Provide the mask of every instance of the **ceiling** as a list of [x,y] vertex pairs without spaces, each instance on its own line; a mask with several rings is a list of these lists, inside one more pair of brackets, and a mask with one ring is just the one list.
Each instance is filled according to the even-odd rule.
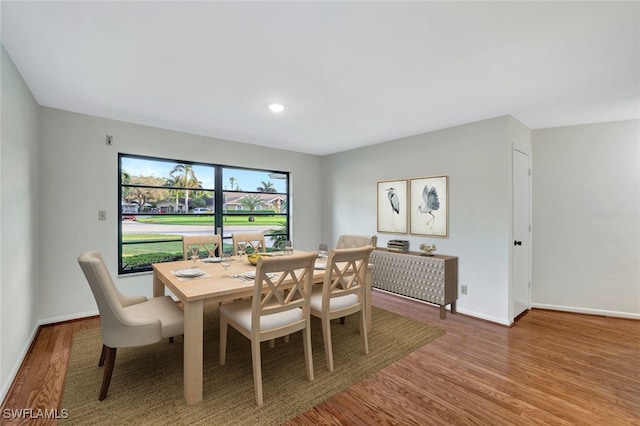
[[[452,126],[508,114],[532,129],[640,118],[640,2],[236,2],[1,2],[2,42],[40,105],[96,116],[312,154],[325,155]],[[277,115],[266,107],[275,101],[287,108]]]

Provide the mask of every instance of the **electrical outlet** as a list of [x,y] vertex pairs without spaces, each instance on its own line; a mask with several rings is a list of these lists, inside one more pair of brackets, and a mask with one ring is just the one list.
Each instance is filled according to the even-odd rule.
[[467,295],[467,285],[461,285],[461,294],[463,295]]
[[101,210],[101,211],[98,212],[98,220],[101,221],[106,221],[106,211]]

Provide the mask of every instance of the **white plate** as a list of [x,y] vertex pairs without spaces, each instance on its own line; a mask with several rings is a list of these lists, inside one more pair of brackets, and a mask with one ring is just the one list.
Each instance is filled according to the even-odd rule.
[[210,257],[206,258],[200,259],[202,263],[218,263],[224,260],[222,259],[224,258],[216,257]]
[[175,275],[179,277],[187,278],[191,278],[200,276],[204,274],[205,273],[201,270],[197,268],[194,268],[190,269],[186,269],[175,271]]
[[314,266],[315,269],[323,270],[326,269],[326,264],[324,263],[316,263]]
[[[256,272],[254,271],[249,271],[243,274],[243,276],[244,276],[251,279],[255,279]],[[272,279],[278,276],[278,274],[274,273],[267,273],[267,276]]]

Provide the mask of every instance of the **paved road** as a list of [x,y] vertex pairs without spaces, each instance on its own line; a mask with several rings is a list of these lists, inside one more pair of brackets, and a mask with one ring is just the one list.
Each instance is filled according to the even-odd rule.
[[[171,225],[161,224],[143,223],[135,221],[122,221],[122,230],[123,234],[150,234],[191,235],[207,234],[211,232],[211,226],[199,225]],[[244,226],[240,225],[238,226],[225,226],[225,236],[230,237],[232,233],[239,232],[239,233],[248,232],[257,232],[264,231],[275,228],[275,226],[256,226],[248,225]]]

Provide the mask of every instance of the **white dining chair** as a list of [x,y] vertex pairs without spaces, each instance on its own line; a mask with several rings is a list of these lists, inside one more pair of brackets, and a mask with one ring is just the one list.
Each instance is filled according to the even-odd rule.
[[322,325],[325,355],[328,370],[333,372],[334,368],[331,332],[331,320],[359,313],[358,320],[362,349],[363,353],[368,354],[369,350],[364,305],[366,286],[366,276],[370,254],[373,249],[372,245],[353,248],[331,250],[326,265],[325,276],[322,286],[314,286],[311,293],[310,302],[311,315],[320,318]]
[[311,289],[316,252],[287,256],[266,258],[260,257],[257,264],[252,298],[224,304],[220,307],[220,364],[225,366],[226,360],[227,330],[229,324],[251,341],[255,399],[258,406],[263,404],[261,352],[261,342],[268,341],[302,330],[307,377],[310,382],[314,379],[310,328],[309,296]]
[[263,233],[232,233],[233,253],[235,255],[244,255],[257,252],[266,252],[265,237]]
[[222,248],[222,243],[221,236],[217,234],[208,234],[204,235],[183,235],[183,256],[184,260],[188,260],[190,257],[190,251],[192,247],[198,247],[200,253],[206,252],[207,257],[216,257],[216,251],[219,257],[223,257]]

